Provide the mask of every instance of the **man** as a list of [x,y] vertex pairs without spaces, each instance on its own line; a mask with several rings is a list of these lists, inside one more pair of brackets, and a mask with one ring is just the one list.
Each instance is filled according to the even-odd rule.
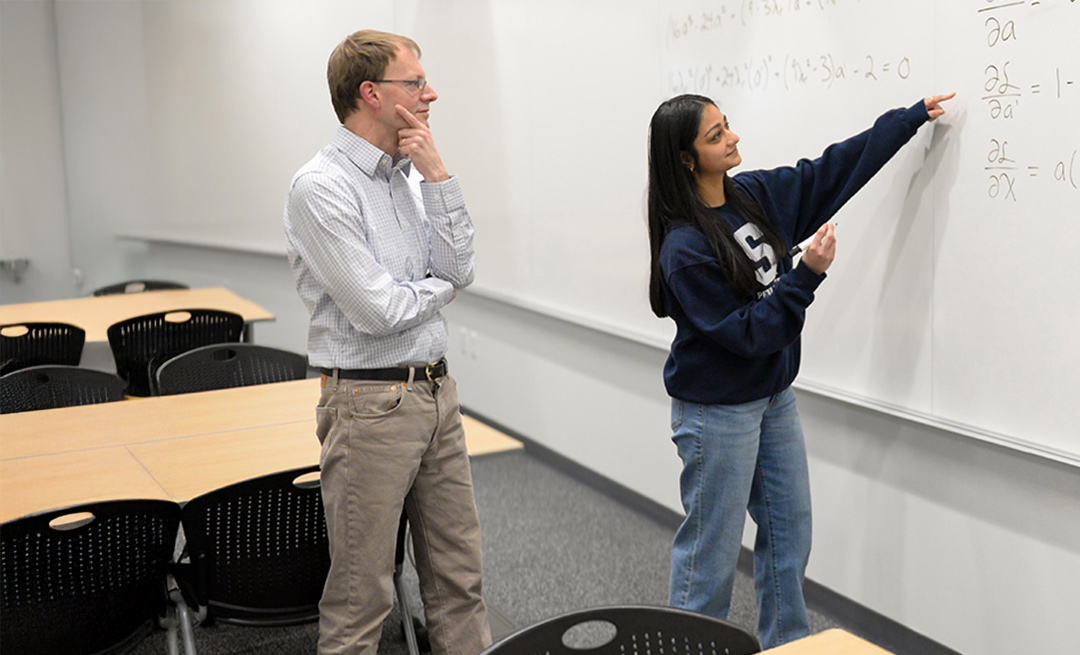
[[328,62],[328,79],[333,106],[341,124],[333,141],[295,174],[283,216],[290,261],[300,296],[311,314],[308,343],[310,364],[322,369],[322,394],[316,410],[321,452],[321,482],[331,546],[331,567],[320,604],[320,654],[376,654],[383,622],[393,603],[392,575],[397,529],[403,506],[409,517],[432,653],[472,655],[492,642],[481,594],[481,541],[455,383],[446,371],[447,329],[439,310],[474,279],[473,227],[457,179],[447,174],[428,127],[429,106],[439,97],[425,78],[418,44],[406,37],[364,29],[349,36],[336,47]]

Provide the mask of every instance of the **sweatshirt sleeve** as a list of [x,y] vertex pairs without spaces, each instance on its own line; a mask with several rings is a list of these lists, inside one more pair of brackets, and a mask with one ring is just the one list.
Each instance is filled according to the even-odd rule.
[[768,296],[749,302],[737,296],[724,275],[718,262],[714,259],[674,268],[666,281],[674,300],[680,305],[691,324],[700,334],[729,351],[744,358],[758,358],[778,352],[795,341],[803,330],[806,309],[814,299],[814,292],[824,278],[801,262],[791,271],[779,277]]
[[801,159],[793,166],[746,172],[735,177],[760,204],[781,232],[792,237],[792,245],[809,237],[826,222],[894,156],[929,118],[924,101],[920,101],[908,108],[890,110],[878,118],[870,129],[839,143],[830,146],[815,160]]

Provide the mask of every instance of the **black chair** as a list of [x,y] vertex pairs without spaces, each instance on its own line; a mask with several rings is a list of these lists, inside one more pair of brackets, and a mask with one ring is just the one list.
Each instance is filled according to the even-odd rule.
[[[91,503],[31,515],[0,524],[0,568],[3,584],[0,630],[0,651],[3,655],[102,654],[125,652],[146,636],[166,609],[166,568],[174,553],[181,508],[174,502],[161,500],[119,500]],[[65,518],[78,520],[59,525]]]
[[70,324],[54,322],[36,322],[30,323],[0,325],[0,376],[19,369],[49,364],[77,366],[80,362],[85,340],[85,330]]
[[574,611],[519,630],[482,651],[482,655],[578,655],[584,652],[594,655],[626,655],[654,653],[667,653],[681,655],[747,655],[761,651],[759,642],[751,633],[724,620],[676,608],[645,606],[617,606]]
[[[189,563],[176,566],[180,584],[206,624],[217,620],[227,623],[254,626],[279,626],[318,621],[319,604],[330,563],[329,542],[318,478],[297,482],[300,478],[320,471],[317,465],[275,473],[230,485],[194,498],[183,505],[182,518]],[[403,593],[401,572],[405,551],[406,520],[403,513],[399,526],[394,583],[402,617],[412,617]],[[402,622],[410,654],[419,655],[419,644],[430,650],[423,632],[418,635],[415,620]]]
[[140,293],[146,291],[178,289],[186,289],[191,288],[187,285],[168,281],[146,280],[132,280],[105,286],[97,289],[93,291],[93,296],[117,295],[119,294]]
[[330,563],[329,546],[318,479],[298,484],[296,480],[303,475],[318,471],[317,465],[276,473],[233,484],[196,497],[183,506],[182,520],[190,564],[181,567],[182,582],[208,620],[245,625],[290,625],[318,620],[318,605]]
[[168,395],[302,379],[307,376],[307,358],[301,355],[280,349],[242,343],[206,345],[183,353],[168,360],[157,369],[156,376],[157,394]]
[[36,366],[19,370],[0,377],[0,413],[4,414],[72,406],[94,404],[124,400],[128,384],[118,376],[107,372],[70,366]]
[[138,316],[115,323],[108,328],[107,334],[116,365],[117,374],[130,383],[128,394],[136,396],[148,396],[153,394],[154,386],[152,372],[165,361],[179,354],[195,348],[216,343],[239,342],[244,328],[244,320],[240,315],[225,311],[205,309],[184,309]]

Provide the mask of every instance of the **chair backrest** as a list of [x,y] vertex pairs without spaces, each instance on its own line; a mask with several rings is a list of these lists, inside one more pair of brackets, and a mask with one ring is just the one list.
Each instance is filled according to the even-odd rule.
[[37,322],[31,323],[0,325],[0,376],[19,369],[38,365],[53,364],[77,366],[80,361],[85,341],[85,330],[71,324],[52,322]]
[[150,367],[153,362],[157,367],[169,358],[191,349],[216,343],[239,342],[245,322],[240,315],[225,311],[205,309],[183,309],[134,317],[111,325],[107,332],[118,375],[129,382],[129,395],[148,396],[153,392]]
[[186,289],[191,288],[187,285],[169,281],[147,280],[132,280],[105,286],[97,289],[93,291],[93,296],[113,295],[131,293],[140,293],[146,291],[176,289]]
[[760,652],[760,643],[751,633],[727,621],[697,613],[669,607],[639,606],[615,606],[574,611],[522,629],[506,637],[483,651],[481,655],[580,655],[584,652],[594,655],[628,655],[652,653],[669,653],[675,655],[747,655]]
[[[0,524],[0,567],[3,583],[0,629],[0,651],[3,655],[109,653],[122,651],[149,632],[165,603],[165,573],[175,549],[180,510],[176,502],[161,500],[120,500],[86,504],[32,515]],[[89,513],[85,519],[54,528],[54,520]]]
[[19,370],[0,377],[0,413],[11,413],[110,402],[124,400],[128,384],[118,376],[104,371],[67,366],[37,366]]
[[227,486],[192,499],[183,508],[182,519],[197,599],[209,617],[225,622],[245,624],[284,625],[317,620],[319,603],[329,568],[329,543],[318,479],[297,485],[297,478],[319,471],[316,465],[268,475]]
[[243,343],[204,345],[171,358],[159,367],[156,373],[157,391],[159,395],[186,393],[293,380],[305,378],[307,373],[307,361],[305,357],[296,353],[269,347]]

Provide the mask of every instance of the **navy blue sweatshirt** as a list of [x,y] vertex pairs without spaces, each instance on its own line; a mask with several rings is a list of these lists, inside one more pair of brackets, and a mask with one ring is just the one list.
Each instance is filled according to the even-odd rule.
[[[661,247],[660,262],[665,308],[678,327],[664,371],[665,384],[670,397],[703,404],[739,404],[768,397],[786,389],[796,377],[800,362],[800,335],[804,324],[805,312],[823,278],[801,262],[794,269],[786,251],[774,254],[775,266],[760,249],[754,235],[739,234],[758,263],[759,289],[751,301],[736,294],[721,268],[716,255],[703,234],[689,224],[672,226]],[[783,238],[788,249],[816,233],[913,135],[929,119],[923,100],[908,109],[896,109],[883,114],[869,130],[828,148],[817,160],[800,160],[794,167],[742,172],[732,177],[733,182],[756,201]],[[745,219],[725,205],[712,210],[736,232],[746,224]]]

